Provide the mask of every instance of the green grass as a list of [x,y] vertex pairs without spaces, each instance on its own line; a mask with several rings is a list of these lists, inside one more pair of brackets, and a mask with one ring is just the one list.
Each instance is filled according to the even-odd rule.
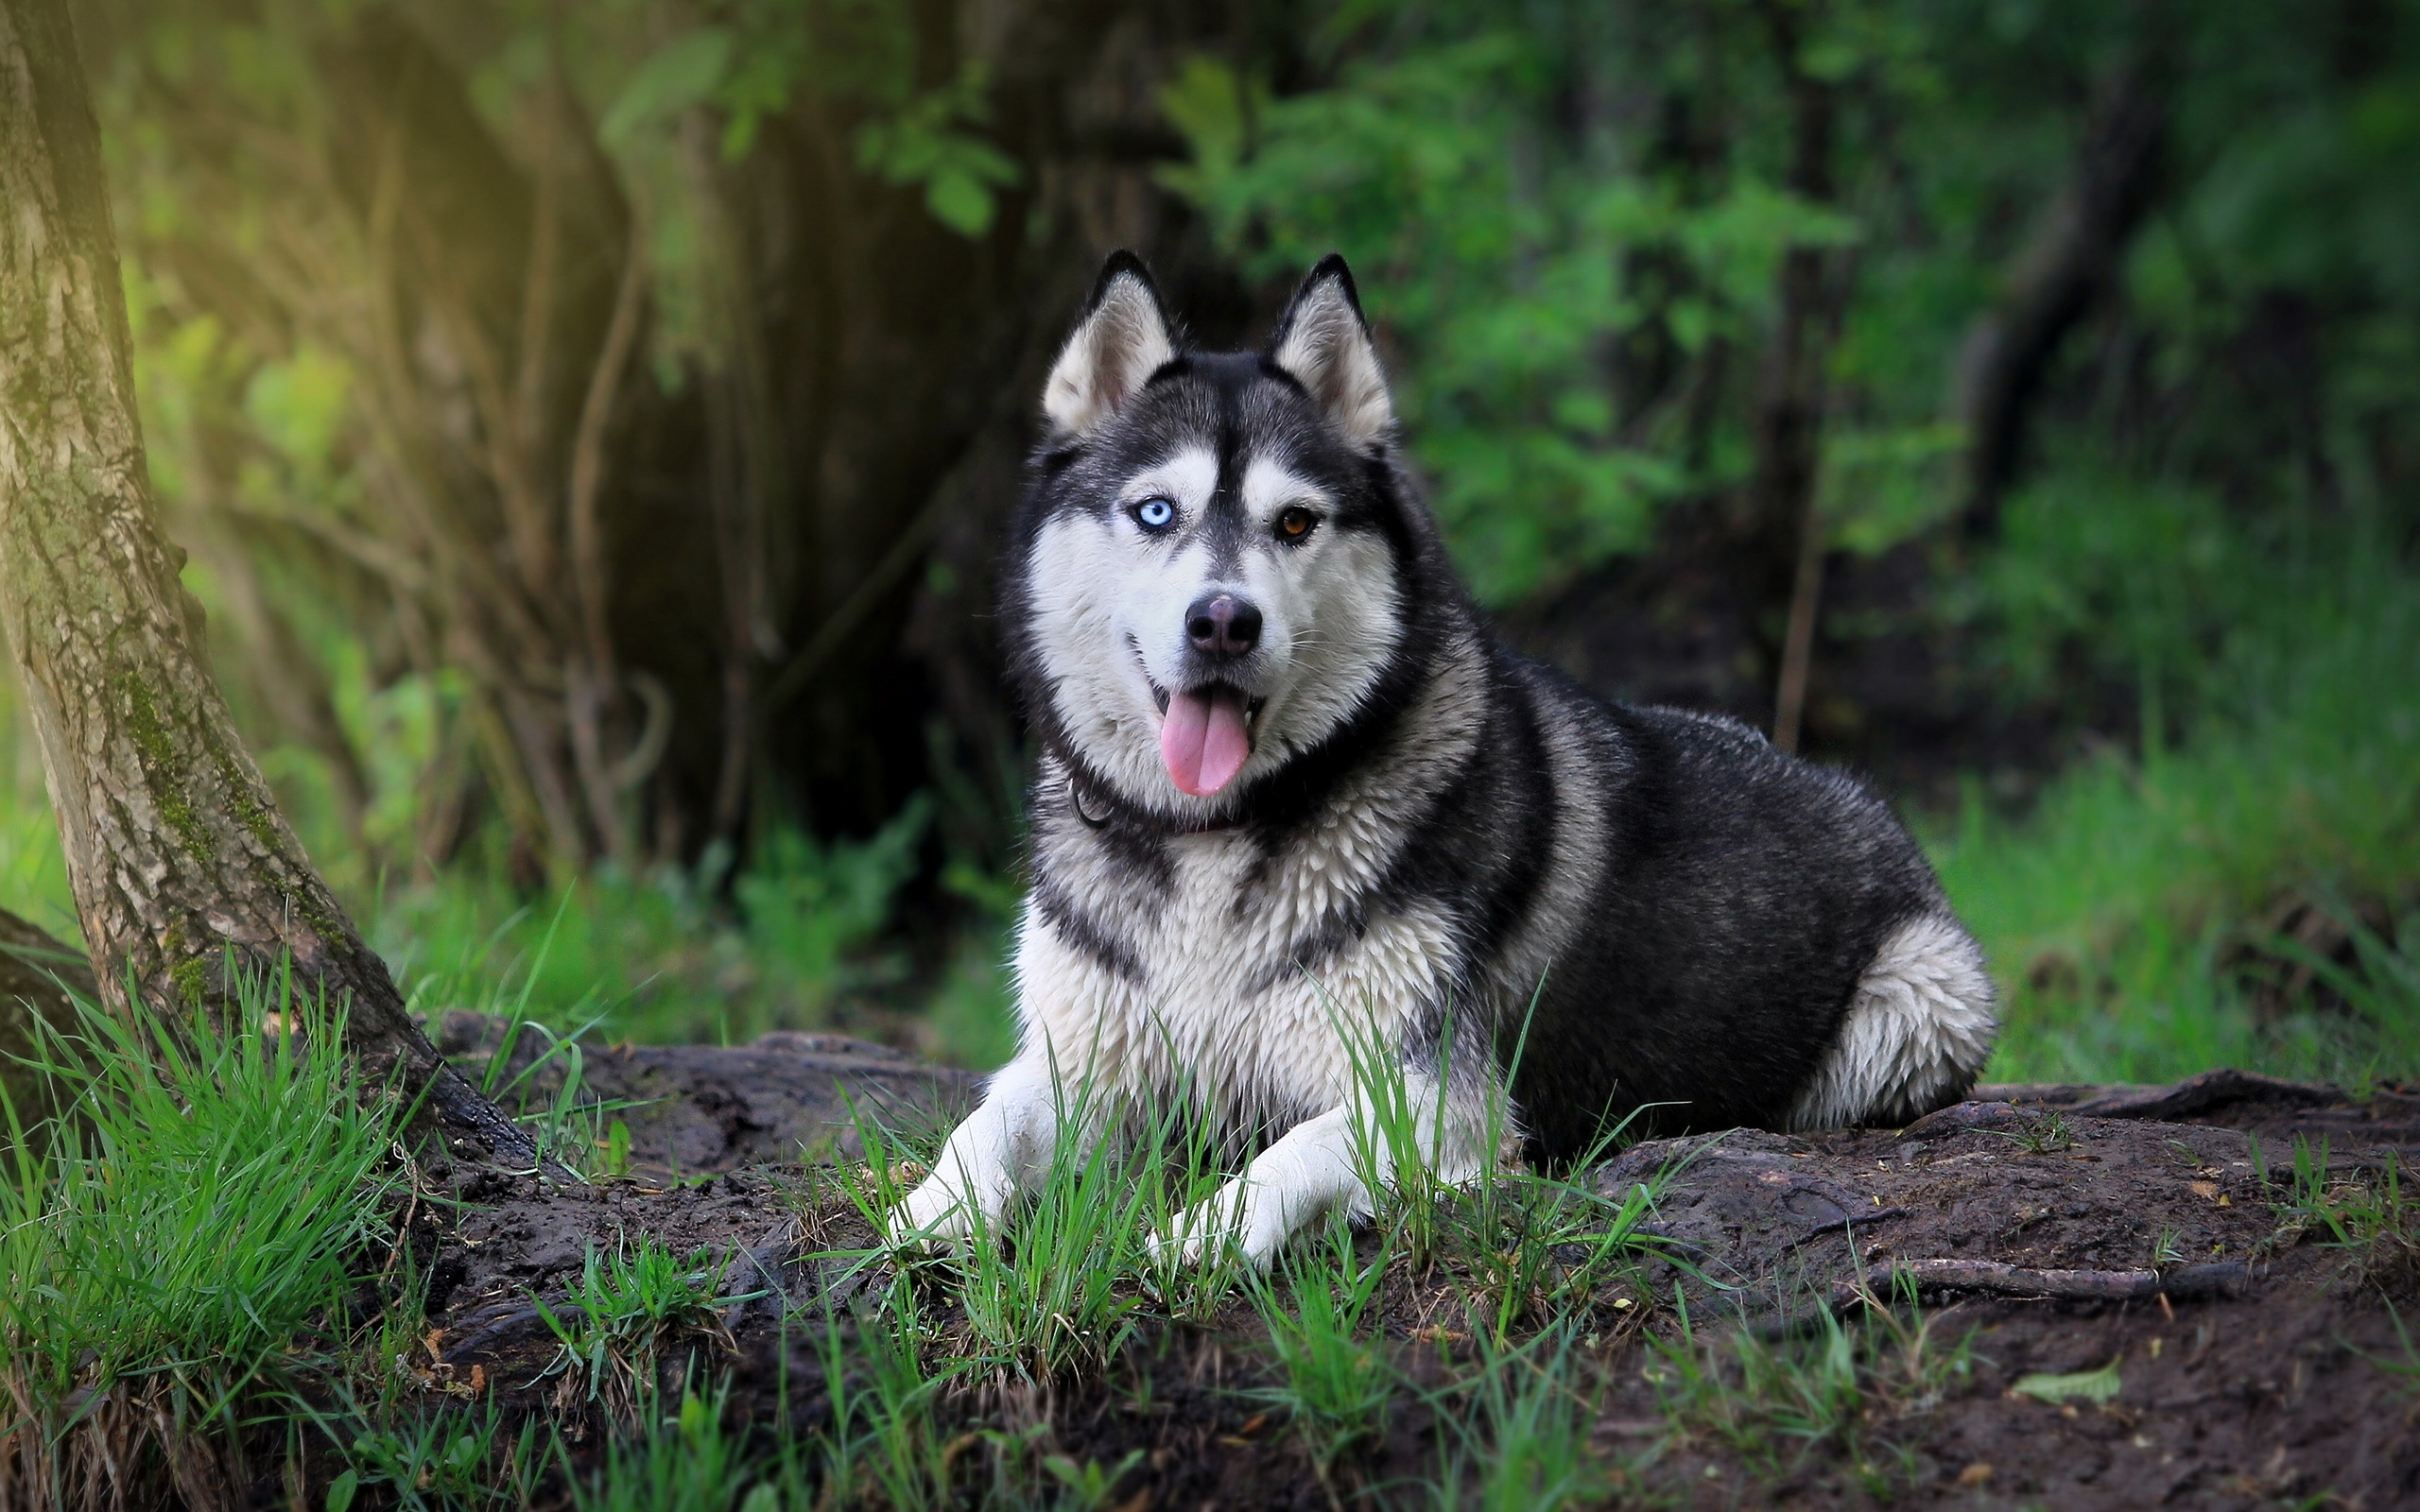
[[[1436,1168],[1435,1152],[1445,1143],[1446,1105],[1434,1090],[1446,1084],[1451,1067],[1441,1063],[1433,1076],[1414,1079],[1368,1029],[1374,1015],[1334,1012],[1356,1082],[1356,1113],[1351,1131],[1355,1167],[1374,1197],[1372,1217],[1414,1270],[1426,1276],[1442,1270],[1464,1295],[1465,1310],[1499,1348],[1521,1327],[1534,1328],[1590,1305],[1599,1289],[1660,1250],[1660,1242],[1638,1231],[1667,1174],[1611,1196],[1595,1189],[1584,1174],[1621,1146],[1631,1120],[1600,1132],[1595,1146],[1570,1163],[1571,1176],[1551,1175],[1502,1160],[1512,1143],[1508,1109],[1500,1090],[1489,1093],[1478,1139],[1478,1169],[1464,1180],[1445,1181]],[[1514,1074],[1527,1051],[1526,1026],[1512,1057]]]
[[[594,1477],[573,1477],[573,1505],[580,1512],[778,1512],[785,1503],[778,1479],[781,1466],[758,1467],[725,1423],[726,1402],[722,1394],[703,1395],[690,1390],[643,1435],[611,1442],[603,1465]],[[788,1504],[803,1506],[810,1503],[799,1497]]]
[[1319,1237],[1295,1246],[1282,1263],[1282,1278],[1254,1278],[1250,1290],[1283,1373],[1283,1383],[1263,1389],[1260,1399],[1284,1411],[1301,1433],[1322,1477],[1336,1459],[1375,1432],[1399,1387],[1390,1365],[1365,1335],[1365,1321],[1393,1253],[1387,1247],[1366,1259],[1357,1255],[1354,1235],[1341,1218],[1333,1218]]
[[[1176,1246],[1161,1242],[1192,1206],[1214,1194],[1222,1180],[1208,1129],[1184,1115],[1190,1099],[1181,1094],[1150,1112],[1100,1106],[1087,1083],[1062,1090],[1059,1118],[1064,1126],[1107,1125],[1108,1134],[1089,1143],[1068,1137],[1058,1142],[1035,1189],[1006,1226],[978,1222],[973,1239],[927,1259],[918,1269],[946,1290],[960,1312],[967,1341],[987,1359],[1037,1383],[1049,1383],[1073,1367],[1107,1361],[1128,1341],[1137,1316],[1151,1309],[1172,1318],[1199,1321],[1215,1315],[1237,1283],[1237,1269],[1231,1258],[1215,1253],[1203,1263],[1186,1263]],[[903,1174],[930,1166],[933,1139],[905,1144],[898,1133],[862,1117],[858,1125],[869,1160],[841,1174],[845,1192],[861,1216],[876,1228],[902,1194]],[[885,1258],[879,1251],[850,1256],[863,1265]]]
[[821,1343],[825,1387],[831,1401],[832,1422],[821,1444],[818,1469],[836,1504],[879,1501],[902,1512],[946,1503],[954,1477],[950,1435],[939,1419],[941,1400],[959,1381],[977,1372],[981,1362],[960,1355],[928,1368],[924,1355],[933,1341],[928,1321],[910,1286],[896,1280],[849,1315],[827,1314]]
[[708,1350],[729,1351],[732,1339],[722,1313],[746,1297],[724,1295],[722,1281],[729,1259],[703,1252],[682,1258],[644,1235],[608,1250],[588,1246],[580,1274],[559,1303],[532,1297],[559,1349],[540,1376],[558,1378],[557,1407],[566,1409],[580,1400],[600,1406],[613,1421],[630,1423],[657,1397],[659,1368],[676,1349],[694,1342]]
[[1605,1471],[1587,1443],[1594,1403],[1572,1325],[1548,1328],[1522,1346],[1507,1349],[1485,1346],[1475,1376],[1436,1396],[1449,1428],[1447,1455],[1433,1490],[1439,1512],[1547,1512],[1594,1496]]
[[171,1458],[211,1465],[233,1450],[233,1429],[249,1400],[278,1383],[294,1357],[339,1349],[354,1288],[386,1258],[390,1118],[383,1097],[359,1097],[347,1058],[308,1049],[339,1042],[342,1013],[293,998],[285,980],[242,982],[233,1022],[222,1030],[198,1019],[143,1035],[84,1004],[80,1042],[48,1040],[42,1057],[60,1116],[36,1141],[16,1137],[0,1206],[0,1378],[15,1455],[0,1454],[32,1502],[62,1496],[72,1503],[118,1472],[144,1486],[168,1477]]
[[1868,1494],[1884,1500],[1915,1477],[1897,1442],[1899,1424],[1930,1412],[1973,1376],[1971,1336],[1941,1337],[1936,1321],[1915,1307],[1911,1295],[1893,1299],[1873,1297],[1855,1319],[1844,1321],[1822,1299],[1807,1299],[1806,1318],[1813,1327],[1772,1341],[1751,1328],[1701,1335],[1684,1304],[1677,1307],[1679,1327],[1671,1335],[1648,1335],[1651,1360],[1646,1369],[1669,1426],[1668,1447],[1719,1445],[1768,1475],[1781,1473],[1819,1449],[1839,1452]]
[[347,1465],[331,1480],[323,1501],[328,1512],[348,1512],[366,1490],[375,1503],[425,1512],[438,1509],[514,1508],[531,1505],[546,1472],[549,1447],[535,1418],[527,1419],[519,1433],[508,1435],[502,1413],[492,1402],[474,1409],[382,1415],[376,1426],[368,1421],[342,1422],[320,1416],[318,1425],[337,1440]]
[[[653,1042],[744,1042],[769,1029],[826,1027],[856,1000],[896,991],[908,963],[878,941],[928,823],[929,804],[916,801],[870,840],[821,844],[791,829],[773,829],[722,898],[728,852],[710,853],[692,869],[666,865],[640,878],[606,869],[530,894],[500,881],[500,869],[474,861],[420,882],[373,889],[366,909],[373,942],[394,964],[416,1008],[468,1007],[499,1014],[511,1005],[557,1029],[591,1022],[606,1037]],[[953,959],[940,993],[971,1000],[950,1003],[935,1049],[989,1054],[996,1048],[998,1011],[986,1012],[985,974]]]
[[[2300,600],[2301,624],[2237,651],[2204,673],[2217,690],[2180,744],[2134,755],[2107,752],[2063,775],[2021,820],[1995,816],[1978,798],[1952,825],[1934,830],[1932,850],[1954,904],[1985,944],[2006,995],[2007,1030],[1988,1074],[1998,1079],[2167,1080],[2222,1064],[2354,1083],[2420,1072],[2420,976],[2410,951],[2420,931],[2420,596],[2398,571],[2344,572],[2331,593]],[[2295,954],[2263,919],[2299,897],[2352,923],[2359,960],[2349,971],[2321,963],[2354,1011],[2331,1013],[2303,1003],[2263,1013],[2245,962]],[[2391,912],[2401,950],[2356,923],[2353,911],[2363,901]]]

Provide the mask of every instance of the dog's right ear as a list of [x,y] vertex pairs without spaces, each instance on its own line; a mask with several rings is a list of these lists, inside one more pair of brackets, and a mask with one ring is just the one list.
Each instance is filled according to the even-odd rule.
[[1082,317],[1056,362],[1045,386],[1044,410],[1056,429],[1080,439],[1092,436],[1139,390],[1153,372],[1176,356],[1176,349],[1156,288],[1139,257],[1121,249],[1105,262]]

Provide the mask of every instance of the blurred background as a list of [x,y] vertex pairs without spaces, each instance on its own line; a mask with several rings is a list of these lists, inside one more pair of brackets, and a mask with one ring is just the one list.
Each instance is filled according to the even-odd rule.
[[[2168,1078],[2223,1062],[2358,1083],[2420,1072],[2420,6],[2410,0],[1359,0],[1287,6],[1260,0],[93,0],[77,14],[108,151],[156,493],[240,722],[311,850],[424,1006],[506,1006],[636,1040],[742,1040],[772,1027],[838,1027],[981,1067],[1011,1049],[1002,941],[1017,896],[1023,734],[998,683],[987,608],[1044,370],[1106,250],[1140,249],[1199,341],[1256,344],[1302,270],[1331,248],[1350,257],[1390,363],[1413,459],[1474,589],[1512,639],[1609,696],[1721,708],[1877,782],[1920,831],[2009,994],[1998,1078]],[[74,933],[37,754],[14,715],[13,779],[0,811],[0,904]]]

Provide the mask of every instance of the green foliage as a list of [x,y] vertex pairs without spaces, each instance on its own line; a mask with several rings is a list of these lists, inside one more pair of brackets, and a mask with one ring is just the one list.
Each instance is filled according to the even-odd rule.
[[922,1356],[929,1331],[909,1288],[894,1283],[852,1316],[827,1314],[822,1340],[825,1386],[832,1403],[832,1429],[821,1447],[823,1482],[842,1503],[873,1493],[902,1511],[947,1504],[953,1477],[949,1440],[934,1418],[940,1396],[977,1363],[961,1359],[927,1375]]
[[996,192],[1020,181],[1019,166],[980,134],[991,115],[981,67],[970,63],[941,88],[917,89],[916,43],[911,15],[905,8],[862,0],[743,0],[716,8],[723,22],[688,30],[647,53],[620,88],[599,124],[598,137],[610,148],[631,155],[648,135],[674,129],[683,112],[711,105],[720,117],[722,156],[735,161],[749,153],[767,121],[800,107],[861,116],[855,137],[856,165],[892,184],[921,186],[933,217],[963,236],[979,236],[994,220]]
[[2398,1392],[2411,1403],[2407,1412],[2420,1411],[2420,1343],[2415,1341],[2400,1312],[2389,1303],[2389,1313],[2396,1338],[2397,1349],[2394,1354],[2359,1351],[2369,1364],[2386,1377]]
[[[1646,317],[1616,276],[1625,246],[1697,234],[1711,264],[1771,233],[1792,218],[1731,204],[1703,213],[1537,130],[1536,116],[1559,81],[1546,60],[1563,40],[1502,26],[1395,58],[1355,62],[1337,89],[1276,101],[1250,76],[1197,60],[1164,96],[1168,114],[1195,144],[1196,163],[1163,179],[1198,201],[1248,270],[1261,278],[1299,272],[1330,248],[1342,248],[1363,272],[1373,316],[1386,323],[1403,352],[1395,376],[1397,402],[1418,455],[1435,476],[1435,505],[1480,596],[1499,603],[1519,598],[1570,565],[1645,544],[1654,506],[1694,481],[1681,450],[1625,416],[1600,363],[1606,343]],[[1680,317],[1695,344],[1712,337],[1716,304],[1692,302]]]
[[[902,963],[871,948],[892,917],[894,896],[912,873],[930,808],[917,801],[867,841],[821,844],[795,830],[774,830],[731,889],[735,908],[725,910],[713,896],[728,852],[707,857],[694,872],[667,866],[640,880],[603,870],[530,899],[485,868],[467,867],[389,893],[372,915],[373,941],[400,964],[415,1008],[470,1007],[565,1031],[593,1027],[609,1036],[675,1042],[707,1038],[740,1043],[772,1028],[821,1028],[848,995],[894,983]],[[996,982],[974,963],[960,963],[951,980],[959,996],[956,1022],[980,1053],[997,1042]]]
[[[1179,1316],[1207,1316],[1234,1285],[1236,1271],[1223,1256],[1197,1264],[1183,1262],[1179,1246],[1166,1242],[1181,1215],[1217,1190],[1221,1178],[1207,1131],[1184,1117],[1189,1099],[1178,1096],[1165,1109],[1127,1109],[1105,1105],[1087,1083],[1060,1091],[1059,1124],[1068,1130],[1109,1125],[1109,1135],[1090,1142],[1060,1137],[1028,1200],[1006,1226],[980,1224],[971,1240],[930,1263],[961,1307],[968,1334],[987,1355],[1042,1383],[1080,1365],[1100,1365],[1126,1344],[1149,1298]],[[886,1169],[888,1141],[868,1133],[870,1169]],[[881,1211],[869,1192],[859,1205],[871,1214]]]
[[2053,1404],[2081,1400],[2100,1406],[2116,1400],[2122,1388],[2118,1359],[2113,1358],[2107,1365],[2095,1370],[2064,1374],[2031,1374],[2020,1378],[2009,1388],[2014,1392]]
[[385,1427],[366,1427],[346,1445],[348,1467],[331,1481],[322,1502],[328,1512],[349,1512],[364,1490],[381,1494],[394,1505],[411,1510],[527,1506],[543,1468],[544,1452],[535,1418],[526,1420],[518,1435],[506,1436],[502,1412],[492,1403],[467,1414],[437,1413],[390,1419]]
[[[1202,208],[1224,247],[1253,278],[1289,277],[1331,248],[1352,256],[1392,352],[1398,399],[1459,558],[1486,600],[1517,603],[1615,554],[1641,552],[1666,506],[1737,492],[1749,469],[1758,366],[1770,360],[1777,265],[1789,248],[1828,249],[1840,316],[1828,350],[1821,508],[1836,543],[1876,552],[1940,521],[1962,487],[1952,390],[1962,344],[2022,264],[2023,237],[2057,194],[2087,116],[2075,108],[2132,58],[2177,60],[2153,85],[2172,103],[2176,195],[2128,260],[2124,318],[2176,425],[2139,424],[2112,398],[2046,420],[2083,489],[2109,459],[2261,489],[2273,520],[2310,509],[2325,476],[2291,455],[2320,444],[2353,476],[2372,472],[2358,427],[2410,422],[2420,284],[2395,251],[2420,223],[2420,193],[2394,164],[2419,130],[2409,8],[2381,18],[2360,65],[2279,7],[2253,2],[2152,13],[2078,5],[1834,3],[1789,8],[1375,3],[1325,7],[1301,85],[1281,94],[1249,66],[1197,58],[1166,87],[1162,106],[1193,152],[1162,180]],[[2333,333],[2307,401],[2326,437],[2286,435],[2295,421],[2229,387],[2268,320],[2312,309]],[[1792,71],[1828,90],[1835,111],[1820,197],[1793,190]],[[2140,553],[2194,545],[2156,535],[2164,508],[2140,521],[2104,502],[2097,519]],[[2194,607],[2139,601],[2133,610],[2189,642]]]
[[973,131],[990,121],[982,69],[970,64],[952,83],[914,97],[890,119],[872,121],[858,132],[857,163],[893,184],[924,186],[927,211],[938,220],[961,235],[975,238],[989,230],[994,216],[996,191],[1016,185],[1023,175],[1014,162]]
[[1453,1444],[1435,1487],[1439,1511],[1547,1512],[1589,1497],[1600,1474],[1587,1445],[1594,1406],[1572,1331],[1566,1326],[1547,1329],[1518,1349],[1483,1346],[1476,1374],[1441,1397],[1442,1415],[1453,1429]]
[[1065,1512],[1100,1512],[1111,1505],[1119,1482],[1146,1457],[1142,1450],[1130,1451],[1116,1465],[1105,1467],[1094,1460],[1080,1465],[1066,1455],[1048,1455],[1043,1463],[1046,1471],[1065,1487],[1065,1496],[1061,1504]]
[[[1739,489],[1751,468],[1754,372],[1774,328],[1777,269],[1793,248],[1836,254],[1846,307],[1828,376],[1838,396],[1824,508],[1844,543],[1877,551],[1937,519],[1947,506],[1959,432],[1939,418],[1940,373],[1987,285],[1965,247],[1931,222],[1974,213],[1966,141],[1939,135],[1948,23],[1907,7],[1844,3],[1793,9],[1794,46],[1764,13],[1722,4],[1680,10],[1602,6],[1349,5],[1328,10],[1318,87],[1278,97],[1253,73],[1197,59],[1166,90],[1163,108],[1192,146],[1193,162],[1162,177],[1206,212],[1223,245],[1257,278],[1294,272],[1339,248],[1363,271],[1373,315],[1392,341],[1397,399],[1459,560],[1484,600],[1517,603],[1616,555],[1645,550],[1666,506]],[[1787,77],[1811,75],[1847,100],[1823,195],[1794,187]],[[1897,151],[1912,122],[1927,133],[1928,179],[1913,179]]]
[[2370,1269],[2383,1271],[2420,1256],[2420,1202],[2405,1190],[2407,1174],[2402,1161],[2390,1152],[2381,1169],[2331,1169],[2328,1141],[2324,1137],[2315,1146],[2299,1134],[2294,1140],[2292,1164],[2275,1211],[2281,1228],[2295,1234],[2315,1233],[2321,1242],[2342,1248],[2364,1251]]
[[1711,1440],[1771,1470],[1823,1446],[1841,1451],[1869,1494],[1890,1496],[1894,1479],[1909,1479],[1912,1469],[1901,1460],[1892,1441],[1893,1424],[1931,1412],[1973,1376],[1972,1332],[1952,1341],[1936,1336],[1937,1321],[1914,1307],[1911,1286],[1896,1298],[1909,1312],[1904,1317],[1880,1297],[1869,1296],[1856,1323],[1844,1323],[1827,1303],[1815,1298],[1806,1317],[1813,1330],[1772,1340],[1746,1325],[1725,1336],[1700,1336],[1684,1304],[1676,1334],[1648,1337],[1654,1359],[1646,1370],[1675,1438]]
[[42,1037],[38,1070],[60,1113],[30,1142],[9,1106],[9,1170],[0,1194],[0,1380],[14,1396],[20,1467],[49,1465],[55,1493],[79,1453],[72,1429],[124,1435],[121,1452],[165,1435],[205,1436],[232,1426],[240,1401],[275,1382],[297,1353],[332,1348],[342,1332],[344,1302],[388,1236],[389,1105],[359,1088],[340,1043],[344,1012],[295,996],[284,973],[269,981],[239,976],[232,1022],[218,1026],[198,1014],[134,1028],[82,1002],[76,1038]]

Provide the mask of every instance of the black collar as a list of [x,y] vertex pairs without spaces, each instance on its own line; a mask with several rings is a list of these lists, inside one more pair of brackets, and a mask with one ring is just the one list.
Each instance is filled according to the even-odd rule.
[[1122,810],[1139,827],[1162,831],[1171,834],[1194,834],[1224,832],[1243,827],[1243,819],[1231,816],[1188,823],[1175,823],[1127,803],[1112,794],[1097,792],[1078,776],[1076,768],[1070,764],[1064,782],[1070,805],[1081,823],[1094,830],[1105,829],[1114,815]]

